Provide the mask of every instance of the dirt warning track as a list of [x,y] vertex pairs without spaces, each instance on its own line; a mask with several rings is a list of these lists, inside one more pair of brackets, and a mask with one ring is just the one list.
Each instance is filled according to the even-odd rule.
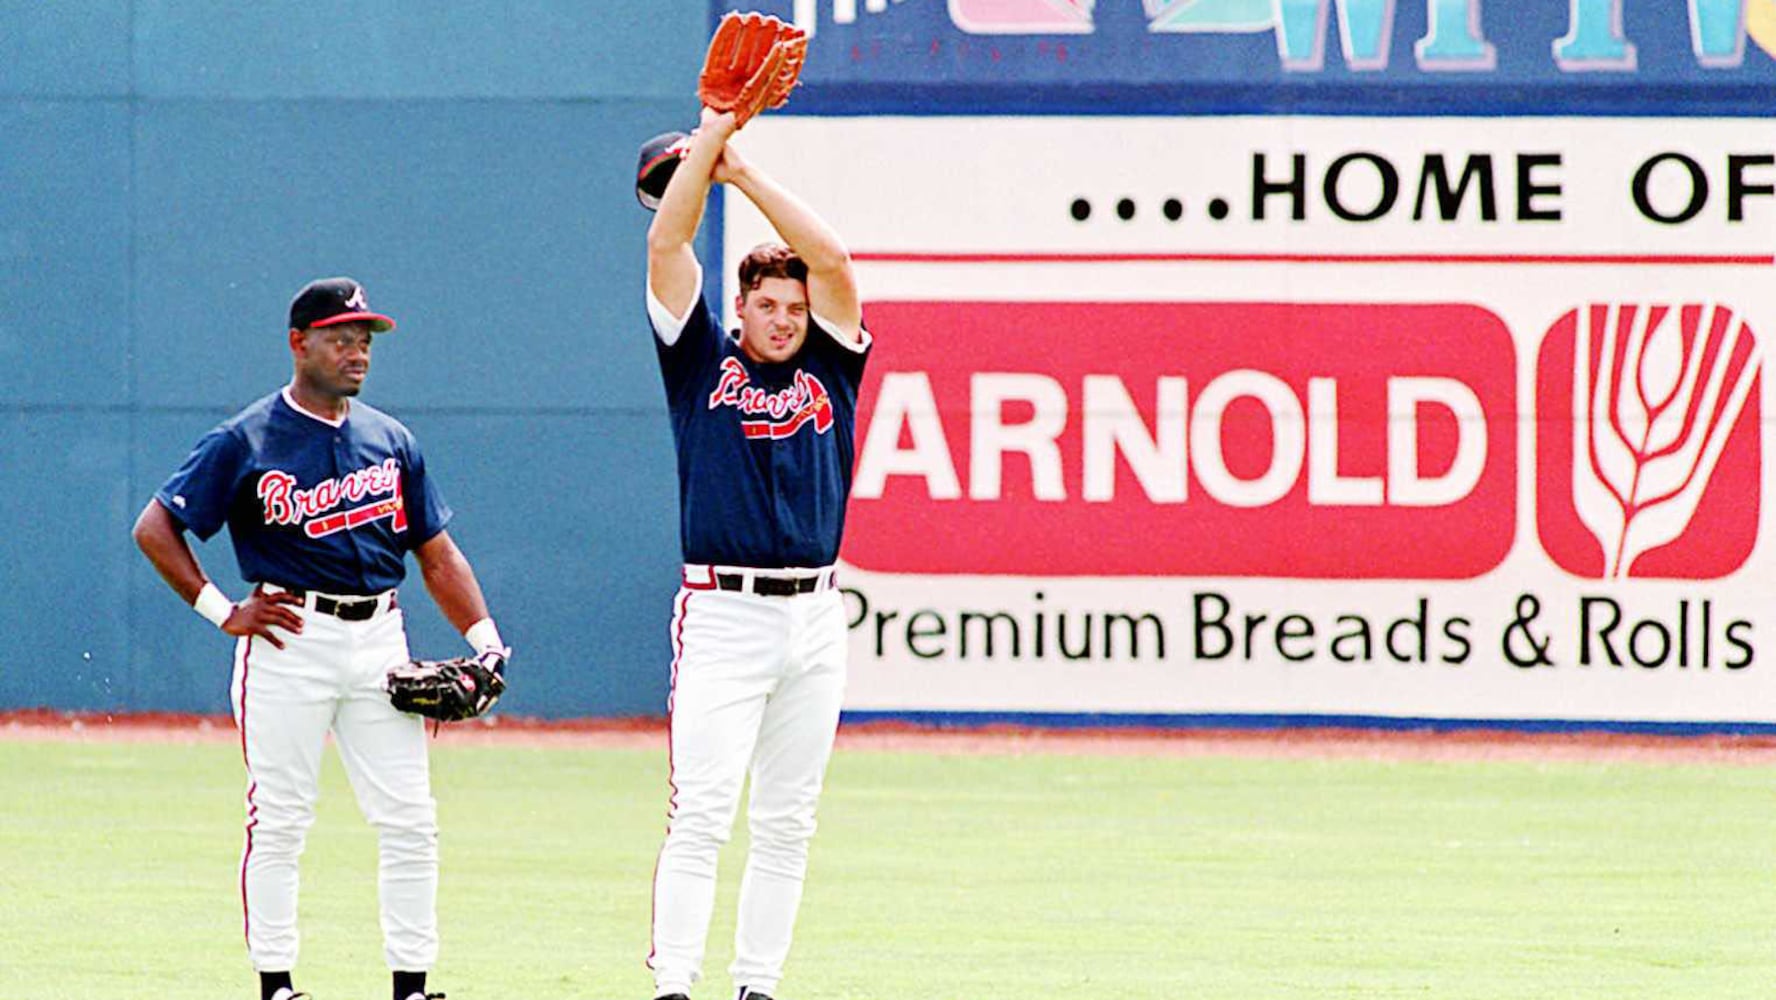
[[[1638,761],[1653,763],[1705,763],[1776,766],[1776,736],[1728,735],[1666,736],[1587,731],[1551,733],[1492,729],[1420,730],[1346,728],[1244,729],[1047,729],[1000,725],[964,728],[943,728],[871,721],[841,726],[837,743],[841,751],[958,754],[1072,754],[1126,756],[1226,756],[1405,760]],[[229,717],[159,713],[119,714],[38,711],[0,713],[0,741],[233,742],[239,738]],[[444,726],[436,737],[439,744],[666,749],[665,723],[660,719],[555,721],[494,716],[490,719]]]

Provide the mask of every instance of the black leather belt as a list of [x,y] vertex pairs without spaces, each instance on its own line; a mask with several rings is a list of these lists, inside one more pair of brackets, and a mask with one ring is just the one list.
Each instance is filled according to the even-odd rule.
[[369,619],[377,612],[380,602],[378,598],[344,601],[321,595],[315,595],[313,610],[319,613],[333,616],[345,621],[364,621]]
[[[751,582],[750,592],[760,596],[785,597],[815,592],[819,587],[820,575],[795,578],[782,578],[754,575]],[[718,589],[732,591],[747,591],[746,579],[742,574],[718,573],[714,575]]]
[[[335,617],[344,621],[366,621],[374,616],[380,605],[380,597],[367,597],[359,599],[340,600],[324,595],[314,594],[311,607],[315,612]],[[299,588],[285,588],[287,592],[304,599],[304,604],[308,604],[308,592]]]

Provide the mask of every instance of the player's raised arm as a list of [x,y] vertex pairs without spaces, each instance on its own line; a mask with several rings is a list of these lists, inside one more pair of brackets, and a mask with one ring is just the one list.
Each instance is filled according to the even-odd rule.
[[808,270],[807,287],[810,311],[835,327],[834,331],[854,342],[860,341],[862,313],[851,257],[841,238],[811,207],[757,167],[744,160],[732,145],[723,147],[721,162],[716,167],[716,178],[737,187],[761,211],[792,251],[806,263]]
[[713,174],[726,143],[737,127],[732,113],[718,114],[705,108],[701,125],[692,135],[688,149],[668,183],[648,233],[648,279],[651,292],[676,316],[683,317],[696,302],[700,269],[691,245],[703,216],[706,200],[714,179]]

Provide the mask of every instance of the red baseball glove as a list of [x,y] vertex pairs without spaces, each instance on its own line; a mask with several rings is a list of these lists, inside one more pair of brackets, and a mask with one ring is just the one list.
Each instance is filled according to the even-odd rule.
[[737,128],[765,109],[781,107],[797,85],[806,56],[807,33],[774,17],[754,12],[744,14],[730,12],[724,16],[710,44],[699,80],[698,95],[703,104],[719,112],[733,112]]

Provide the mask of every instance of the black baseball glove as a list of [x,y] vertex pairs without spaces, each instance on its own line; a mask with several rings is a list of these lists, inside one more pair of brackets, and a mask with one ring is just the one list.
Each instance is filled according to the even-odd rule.
[[384,683],[392,704],[399,710],[443,722],[456,721],[478,717],[490,711],[506,688],[502,674],[507,655],[499,651],[489,650],[474,658],[464,657],[442,660],[414,660],[391,669]]

